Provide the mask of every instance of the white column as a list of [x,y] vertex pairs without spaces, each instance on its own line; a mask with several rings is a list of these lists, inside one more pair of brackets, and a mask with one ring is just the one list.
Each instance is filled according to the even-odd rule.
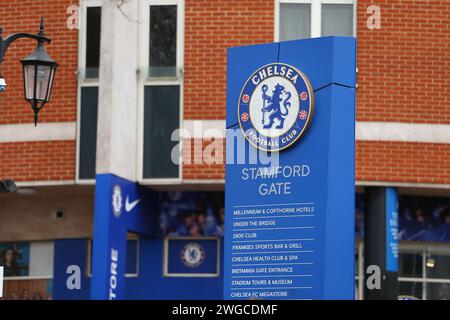
[[101,40],[100,58],[98,116],[96,173],[112,173],[132,181],[136,180],[137,118],[137,93],[136,86],[138,21],[137,6],[137,0],[122,1],[103,0],[102,5]]

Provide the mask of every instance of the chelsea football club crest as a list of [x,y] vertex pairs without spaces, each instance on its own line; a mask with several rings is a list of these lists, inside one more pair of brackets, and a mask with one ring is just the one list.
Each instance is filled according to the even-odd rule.
[[185,245],[181,251],[181,259],[184,264],[189,267],[193,268],[197,267],[201,265],[205,259],[205,252],[203,248],[200,244],[196,243],[187,243],[189,244]]
[[290,65],[282,63],[273,63],[257,69],[249,78],[245,84],[240,95],[238,107],[239,123],[246,139],[254,146],[259,149],[269,151],[279,151],[291,146],[301,138],[310,124],[314,110],[314,95],[311,84],[307,78],[301,71]]
[[112,196],[112,202],[113,214],[118,218],[120,217],[122,209],[122,191],[119,185],[115,185],[113,189]]

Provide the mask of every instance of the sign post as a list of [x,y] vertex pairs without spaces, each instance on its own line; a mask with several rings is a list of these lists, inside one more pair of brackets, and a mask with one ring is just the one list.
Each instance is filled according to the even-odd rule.
[[224,299],[354,299],[354,149],[356,56],[356,42],[354,38],[342,37],[319,38],[234,48],[228,50],[227,99],[227,140],[224,293]]

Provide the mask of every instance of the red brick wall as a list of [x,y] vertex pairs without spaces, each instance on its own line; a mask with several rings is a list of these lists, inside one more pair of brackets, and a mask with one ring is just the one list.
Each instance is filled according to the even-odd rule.
[[[402,1],[382,0],[374,2],[370,0],[359,0],[357,14],[358,60],[357,121],[435,123],[450,123],[450,31],[449,25],[450,5],[449,0],[418,0]],[[230,46],[269,42],[273,40],[274,20],[274,1],[188,1],[186,2],[185,59],[185,89],[184,112],[185,119],[223,119],[225,115],[226,48]],[[431,183],[450,183],[450,145],[415,143],[357,141],[356,178],[360,181],[377,181]],[[216,167],[192,164],[184,165],[183,177],[190,179],[224,179],[224,170]],[[366,11],[368,6],[374,4],[381,7],[381,30],[369,30],[366,25],[369,15]]]
[[75,141],[40,141],[38,142],[8,143],[0,143],[0,150],[1,159],[0,164],[0,179],[8,178],[12,178],[17,181],[36,181],[59,180],[74,180],[75,174]]
[[356,146],[356,180],[361,181],[407,182],[414,183],[450,184],[450,144],[425,143],[364,141],[357,141]]
[[[450,123],[450,0],[411,0],[407,1],[377,0],[358,0],[358,24],[357,28],[358,44],[358,63],[357,120],[364,121],[382,121],[428,123]],[[366,21],[369,16],[366,12],[367,7],[372,4],[380,5],[381,11],[381,30],[369,30],[366,26]]]
[[[358,44],[358,63],[357,120],[362,121],[437,123],[450,124],[450,119],[450,1],[446,0],[414,0],[404,1],[380,0],[376,1],[366,0],[359,0],[357,28]],[[358,141],[356,151],[356,179],[362,181],[376,181],[450,184],[450,144],[444,144],[373,141]],[[367,7],[373,3],[381,7],[381,30],[368,30],[367,25]]]
[[[450,14],[450,2],[446,0],[417,0],[403,1],[381,0],[374,3],[381,7],[381,30],[369,30],[366,25],[369,15],[366,11],[368,6],[374,4],[372,0],[358,0],[357,32],[358,42],[358,65],[357,120],[362,121],[374,121],[450,123],[450,28],[448,27]],[[185,50],[185,99],[184,103],[186,119],[223,119],[225,115],[226,47],[268,42],[273,41],[274,27],[274,0],[245,1],[209,0],[186,0]]]
[[[3,37],[12,33],[23,32],[35,34],[39,31],[39,24],[40,16],[44,16],[46,35],[52,39],[52,43],[45,46],[50,55],[59,65],[57,70],[50,102],[44,108],[39,115],[39,123],[76,121],[77,99],[77,78],[78,30],[69,30],[66,25],[67,15],[66,10],[69,5],[78,4],[77,0],[14,0],[1,2],[0,9],[0,24],[3,28]],[[76,145],[75,141],[63,141],[47,142],[8,143],[0,143],[0,178],[12,178],[18,181],[60,180],[75,180],[75,163]],[[20,39],[13,43],[7,51],[3,65],[3,75],[7,83],[7,90],[0,94],[0,125],[7,124],[33,123],[33,114],[30,104],[24,100],[22,68],[19,60],[25,57],[33,51],[36,45],[35,41],[28,39]]]
[[273,41],[274,27],[274,0],[254,0],[250,1],[228,0],[186,0],[185,5],[185,64],[184,87],[184,119],[225,119],[226,106],[226,49],[231,46],[246,45],[269,42]]
[[[216,140],[212,139],[206,139],[202,141],[201,139],[190,139],[183,141],[183,179],[206,179],[211,180],[220,179],[224,179],[225,175],[225,166],[222,164],[225,159],[225,140],[221,139]],[[213,148],[213,146],[220,146],[222,147]],[[199,160],[203,164],[197,164]],[[207,148],[209,144],[210,149]]]

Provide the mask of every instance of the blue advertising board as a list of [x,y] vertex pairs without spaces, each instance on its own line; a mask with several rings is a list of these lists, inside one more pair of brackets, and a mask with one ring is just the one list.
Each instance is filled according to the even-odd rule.
[[399,224],[398,213],[398,200],[397,189],[389,187],[390,188],[386,188],[386,267],[387,271],[392,272],[398,272],[398,228]]
[[[87,249],[88,241],[85,239],[60,239],[55,240],[54,255],[54,276],[53,299],[58,300],[85,300],[89,299],[90,295],[91,284],[88,275],[87,260],[88,262]],[[79,277],[79,283],[77,287],[70,286],[66,283],[71,282],[70,277],[71,275],[75,275],[75,279]]]
[[356,47],[356,39],[345,37],[320,38],[233,48],[228,49],[227,100],[227,151],[225,209],[224,299],[354,299],[354,151]]
[[151,190],[141,187],[137,183],[124,179],[112,174],[97,174],[96,179],[94,233],[92,263],[91,298],[95,300],[104,300],[125,299],[125,279],[127,255],[127,236],[128,232],[144,235],[152,235],[157,227],[156,216],[150,213],[155,212],[156,196]]

